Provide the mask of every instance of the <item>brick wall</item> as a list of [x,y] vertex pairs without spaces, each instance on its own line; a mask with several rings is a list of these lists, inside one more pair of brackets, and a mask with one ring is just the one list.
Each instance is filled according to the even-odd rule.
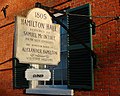
[[[93,37],[93,41],[94,49],[98,56],[97,69],[96,67],[94,71],[95,77],[95,89],[92,91],[85,91],[75,90],[75,96],[120,96],[120,20],[114,20],[110,22],[104,24],[104,22],[106,22],[112,19],[113,18],[93,18],[93,20],[96,24],[96,33]],[[4,25],[14,21],[14,16],[18,15],[19,14],[23,14],[28,10],[34,7],[35,2],[39,1],[40,2],[44,5],[52,7],[65,1],[65,0],[16,0],[0,0],[0,10],[6,5],[8,4],[9,6],[7,9],[7,16],[5,19],[2,12],[0,12],[0,27]],[[92,7],[92,15],[95,16],[120,16],[120,1],[118,0],[73,0],[69,2],[61,5],[57,7],[54,8],[59,9],[63,9],[70,6],[72,8],[88,3],[90,3]],[[13,41],[14,27],[14,23],[4,27],[0,28],[0,62],[2,62],[11,58],[13,54]],[[0,96],[25,96],[25,94],[23,94],[23,89],[13,89],[12,70],[2,70],[4,71],[0,71]],[[0,70],[5,69],[12,68],[12,63],[11,61],[0,65]]]
[[[119,29],[120,25],[118,20],[114,20],[110,22],[97,27],[96,29],[96,33],[97,32],[95,36],[93,36],[94,40],[93,38],[94,49],[95,51],[98,55],[98,66],[99,68],[95,70],[95,89],[93,93],[92,94],[91,92],[92,96],[120,96],[120,60],[120,31]],[[120,16],[120,8],[119,4],[120,2],[117,0],[114,1],[110,0],[104,0],[100,1],[98,0],[98,3],[97,1],[93,4],[95,4],[92,9],[94,17],[95,16]],[[113,18],[95,18],[94,21],[95,21],[97,25],[99,25],[103,23],[112,19]]]

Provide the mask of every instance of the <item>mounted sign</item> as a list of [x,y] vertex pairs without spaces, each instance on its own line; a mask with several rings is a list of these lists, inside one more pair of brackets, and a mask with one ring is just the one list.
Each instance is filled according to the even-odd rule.
[[24,17],[17,16],[15,22],[16,27],[15,34],[15,48],[14,56],[19,59],[20,63],[25,63],[38,64],[53,65],[57,65],[60,61],[60,25],[56,24],[53,24],[50,15],[44,10],[39,8],[35,8],[31,10],[30,10],[26,18]]
[[25,72],[25,78],[28,80],[36,80],[45,81],[49,81],[51,77],[51,74],[49,70],[43,69],[44,70],[40,69],[27,69]]

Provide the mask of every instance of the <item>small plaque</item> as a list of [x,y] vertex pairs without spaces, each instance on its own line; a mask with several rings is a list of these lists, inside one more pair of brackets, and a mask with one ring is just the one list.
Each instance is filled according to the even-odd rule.
[[45,69],[27,69],[25,72],[25,78],[28,80],[34,80],[45,81],[49,81],[51,77],[51,72],[49,70]]

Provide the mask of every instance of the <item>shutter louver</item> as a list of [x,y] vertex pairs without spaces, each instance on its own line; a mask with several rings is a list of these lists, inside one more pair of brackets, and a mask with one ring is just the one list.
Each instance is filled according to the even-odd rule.
[[[85,44],[90,48],[92,49],[92,43],[91,37],[92,33],[90,28],[89,17],[78,16],[74,15],[69,15],[68,18],[68,26],[70,31],[69,34],[69,44],[68,48],[69,52],[68,59],[68,87],[73,89],[92,90],[93,88],[93,67],[91,53],[82,45],[79,43],[81,42]],[[89,15],[90,15],[90,6],[91,5],[87,4],[83,6],[80,6],[82,7],[72,9],[68,11],[71,14]]]
[[14,88],[20,89],[21,88],[28,88],[29,86],[28,82],[25,77],[25,72],[26,70],[29,66],[29,64],[23,64],[19,63],[19,62],[16,58],[13,62],[13,69],[14,67],[13,72],[13,81],[14,83],[13,84]]

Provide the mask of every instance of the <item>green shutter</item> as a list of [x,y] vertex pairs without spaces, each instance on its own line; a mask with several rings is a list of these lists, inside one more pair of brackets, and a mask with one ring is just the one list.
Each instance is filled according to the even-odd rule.
[[14,59],[13,62],[13,87],[15,88],[19,88],[17,89],[22,88],[28,88],[29,86],[28,82],[25,78],[25,71],[29,66],[29,64],[24,64],[18,63],[20,62],[16,59]]
[[89,22],[90,17],[81,16],[73,15],[72,14],[89,15],[90,15],[90,6],[91,5],[87,4],[86,5],[75,8],[68,11],[71,15],[68,15],[68,27],[70,32],[69,33],[69,44],[68,48],[69,52],[68,59],[68,87],[74,89],[91,90],[93,89],[93,61],[91,56],[91,52],[89,51],[81,44],[79,43],[81,42],[88,46],[91,50],[92,48],[92,32],[90,26],[90,20]]

